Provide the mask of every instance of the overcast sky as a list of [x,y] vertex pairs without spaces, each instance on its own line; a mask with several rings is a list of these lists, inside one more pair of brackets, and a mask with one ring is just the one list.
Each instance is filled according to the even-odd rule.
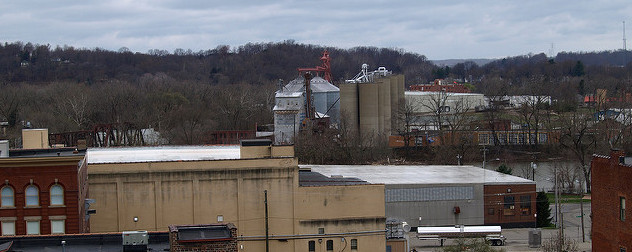
[[240,46],[247,43],[278,42],[290,39],[299,43],[346,48],[361,46],[387,47],[422,54],[433,60],[459,58],[494,58],[551,52],[552,44],[555,53],[562,51],[590,51],[617,50],[623,47],[623,21],[631,28],[632,3],[628,0],[559,1],[547,0],[494,1],[488,0],[465,1],[377,0],[354,1],[344,0],[294,1],[288,0],[72,0],[0,0],[0,42],[18,41],[85,48],[99,47],[114,51],[124,46],[134,51],[146,53],[150,49],[163,49],[172,52],[177,48],[200,50],[212,49],[220,45]]

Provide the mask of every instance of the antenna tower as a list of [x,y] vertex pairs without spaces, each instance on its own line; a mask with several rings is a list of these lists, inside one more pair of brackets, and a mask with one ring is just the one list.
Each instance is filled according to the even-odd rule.
[[555,58],[554,52],[555,53],[554,43],[551,43],[551,46],[549,50],[549,58]]
[[626,48],[626,43],[625,28],[625,21],[623,21],[623,49],[624,51],[628,50]]

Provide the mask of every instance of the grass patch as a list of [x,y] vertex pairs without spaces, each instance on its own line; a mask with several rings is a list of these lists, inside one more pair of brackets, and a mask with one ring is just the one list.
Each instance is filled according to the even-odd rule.
[[[576,194],[560,194],[560,203],[580,203],[581,199],[580,195]],[[553,193],[546,193],[548,199],[551,204],[555,204],[555,194]],[[584,199],[583,202],[585,203],[589,203],[592,201],[589,199]]]

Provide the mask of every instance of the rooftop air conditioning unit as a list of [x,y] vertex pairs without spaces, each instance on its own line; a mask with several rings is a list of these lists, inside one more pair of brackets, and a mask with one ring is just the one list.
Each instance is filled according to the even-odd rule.
[[148,235],[147,231],[126,231],[122,233],[123,247],[123,252],[142,251],[147,251],[148,241]]

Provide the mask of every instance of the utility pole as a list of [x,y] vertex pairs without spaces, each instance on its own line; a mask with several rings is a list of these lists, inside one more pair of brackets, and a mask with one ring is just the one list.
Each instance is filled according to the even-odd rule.
[[584,217],[584,210],[583,205],[584,189],[582,180],[580,177],[580,192],[581,190],[580,197],[580,208],[581,224],[582,242],[585,242],[585,236]]
[[555,165],[554,168],[554,192],[555,200],[554,198],[555,204],[555,219],[556,227],[558,228],[560,227],[558,219],[559,213],[560,212],[558,206],[559,202],[558,201],[558,184],[557,169],[557,165]]
[[482,148],[483,154],[483,167],[481,168],[485,169],[486,167],[486,152],[489,150],[485,147]]
[[266,252],[269,252],[269,236],[268,217],[268,207],[267,194],[267,190],[264,190],[264,196],[265,214],[265,242]]

